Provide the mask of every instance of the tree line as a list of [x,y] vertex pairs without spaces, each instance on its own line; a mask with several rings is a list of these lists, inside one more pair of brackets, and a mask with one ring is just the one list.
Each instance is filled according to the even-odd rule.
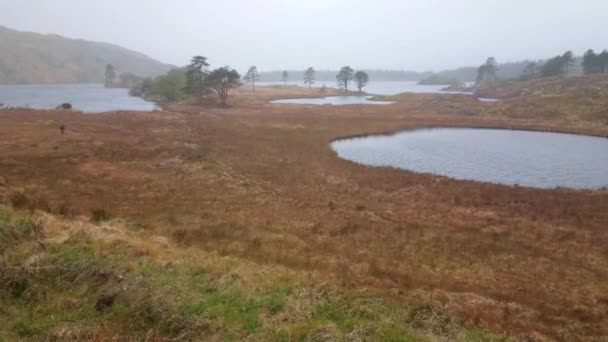
[[210,70],[206,57],[202,56],[194,56],[186,67],[169,71],[166,75],[159,76],[153,79],[143,79],[130,89],[131,96],[137,96],[171,102],[192,98],[197,100],[199,104],[202,104],[206,97],[211,93],[216,92],[220,100],[221,105],[226,106],[230,90],[242,85],[240,79],[240,75],[236,70],[226,66]]
[[[223,67],[212,70],[208,69],[210,65],[205,56],[194,56],[186,67],[174,69],[161,76],[143,79],[124,75],[124,83],[132,83],[129,95],[142,97],[161,101],[172,102],[183,100],[194,99],[200,104],[204,102],[206,97],[216,91],[222,105],[226,106],[230,90],[245,84],[250,85],[254,92],[260,79],[260,74],[256,66],[251,66],[242,78],[236,70],[229,67]],[[345,91],[349,91],[349,85],[354,81],[359,92],[369,83],[369,75],[364,71],[354,71],[349,65],[341,68],[335,77],[339,87]],[[303,83],[311,89],[316,81],[316,70],[312,67],[308,67],[303,75]],[[110,86],[116,77],[114,68],[109,64],[106,70],[106,86]],[[289,72],[285,70],[281,74],[283,84],[287,85],[289,78]]]
[[[545,61],[533,62],[528,62],[523,69],[518,79],[521,80],[527,80],[548,77],[566,76],[581,67],[584,75],[608,72],[608,49],[600,53],[596,53],[591,48],[583,56],[579,66],[577,59],[572,51],[567,51],[560,55],[555,56]],[[497,74],[499,70],[495,57],[489,57],[486,62],[478,68],[476,83],[477,87],[495,83],[498,79]]]
[[[364,87],[369,83],[369,75],[364,71],[359,71],[355,72],[350,66],[343,66],[335,77],[339,88],[348,91],[349,85],[351,81],[355,82],[360,93]],[[243,77],[243,80],[246,84],[251,85],[253,91],[255,91],[255,85],[260,79],[260,74],[256,66],[251,66],[247,72]],[[304,84],[310,88],[312,87],[316,80],[316,71],[312,66],[304,70],[303,79]],[[289,79],[289,72],[285,70],[281,72],[281,81],[286,86]]]
[[[561,55],[556,56],[548,60],[541,65],[533,62],[529,63],[525,68],[520,78],[524,80],[543,77],[565,76],[572,70],[575,65],[576,59],[571,51],[567,51]],[[586,75],[598,73],[604,73],[608,72],[608,50],[605,50],[597,55],[592,49],[589,49],[583,56],[581,64],[583,73]]]
[[608,50],[605,50],[598,54],[596,54],[593,49],[589,49],[584,55],[582,64],[584,73],[587,74],[604,73],[608,73]]

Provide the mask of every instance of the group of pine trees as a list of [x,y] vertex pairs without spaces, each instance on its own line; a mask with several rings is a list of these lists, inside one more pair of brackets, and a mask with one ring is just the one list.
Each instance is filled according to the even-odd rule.
[[171,70],[165,75],[160,76],[154,79],[144,79],[136,85],[131,88],[130,93],[135,96],[158,98],[171,102],[189,98],[195,98],[199,103],[203,103],[205,96],[215,91],[219,97],[220,101],[223,106],[227,105],[227,101],[230,90],[241,85],[240,76],[236,70],[229,67],[221,67],[213,70],[209,70],[209,64],[206,57],[200,56],[194,56],[189,64],[184,68]]
[[[542,63],[530,62],[524,68],[519,79],[522,80],[527,80],[546,77],[566,76],[572,71],[575,65],[576,59],[572,51],[567,51],[562,54],[549,59]],[[584,75],[599,73],[608,73],[608,49],[598,54],[590,49],[584,55],[582,59],[582,67]],[[476,82],[476,86],[483,86],[497,82],[497,76],[496,76],[498,69],[495,58],[489,57],[486,62],[478,68],[478,74]]]
[[[572,69],[576,60],[572,51],[567,51],[561,55],[556,56],[546,61],[541,66],[533,62],[528,64],[523,71],[520,79],[524,80],[545,77],[566,76]],[[608,72],[608,50],[605,50],[601,53],[597,54],[591,49],[584,54],[582,61],[582,68],[585,75]]]
[[[357,71],[356,74],[350,66],[343,66],[335,77],[339,88],[348,91],[349,83],[354,80],[359,91],[361,93],[363,88],[369,83],[369,77],[367,73],[363,71]],[[247,72],[243,77],[243,80],[246,84],[251,85],[253,91],[255,91],[255,84],[260,80],[260,75],[256,66],[251,66]],[[310,88],[315,82],[315,76],[316,70],[312,67],[308,67],[304,73],[304,84]],[[289,75],[288,71],[284,70],[281,75],[281,81],[286,86],[288,81]]]
[[186,85],[184,89],[189,95],[194,96],[198,99],[199,103],[203,102],[205,95],[212,91],[216,92],[222,105],[226,106],[229,93],[230,90],[241,85],[239,73],[236,70],[226,66],[215,69],[211,71],[207,68],[210,66],[206,57],[200,56],[194,56],[186,69]]
[[350,81],[354,80],[360,93],[362,91],[363,87],[365,87],[369,81],[369,77],[367,73],[363,71],[358,71],[355,73],[353,69],[349,66],[343,66],[337,74],[336,78],[339,88],[348,91],[348,86]]
[[605,50],[597,55],[594,50],[590,49],[584,54],[582,63],[584,75],[585,74],[605,73],[608,72],[608,50]]

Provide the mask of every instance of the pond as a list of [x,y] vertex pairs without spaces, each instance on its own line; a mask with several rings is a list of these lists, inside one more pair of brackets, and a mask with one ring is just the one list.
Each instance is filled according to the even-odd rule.
[[566,187],[581,189],[596,189],[608,186],[608,138],[568,134],[527,131],[491,129],[455,128],[437,128],[406,131],[391,135],[381,135],[339,140],[333,142],[332,147],[341,158],[371,166],[389,166],[422,173],[428,173],[446,176],[457,179],[544,188]]
[[[370,94],[381,95],[394,95],[402,93],[434,93],[471,94],[471,93],[452,91],[442,91],[448,85],[419,85],[417,81],[372,81],[362,90]],[[329,87],[337,87],[336,82],[334,81],[317,81],[313,86],[313,88],[320,88],[324,86]],[[255,85],[262,86],[282,86],[283,82],[259,82]],[[305,87],[302,82],[293,82],[287,82],[287,86],[298,86]],[[354,82],[349,88],[355,89]]]
[[371,96],[329,96],[331,97],[313,98],[285,99],[280,100],[272,101],[272,103],[283,104],[291,104],[314,105],[348,105],[359,104],[382,105],[387,105],[392,104],[395,102],[387,101],[376,101],[370,100]]
[[114,88],[106,88],[102,85],[96,84],[45,84],[43,85],[0,85],[0,102],[7,106],[20,107],[28,107],[36,109],[54,109],[59,105],[66,102],[71,103],[74,109],[89,113],[123,110],[134,111],[152,111],[159,108],[155,103],[149,102],[137,97],[131,97],[128,93],[128,89]]

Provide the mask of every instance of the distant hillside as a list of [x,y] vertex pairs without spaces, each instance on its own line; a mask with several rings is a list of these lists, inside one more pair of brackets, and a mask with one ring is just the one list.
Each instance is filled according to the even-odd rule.
[[476,96],[483,97],[505,99],[510,99],[518,97],[530,97],[534,96],[539,97],[550,98],[554,101],[560,101],[564,99],[571,99],[574,104],[587,98],[598,99],[602,98],[608,105],[608,73],[583,76],[553,77],[535,79],[524,81],[514,80],[499,82],[496,84],[478,89],[475,93]]
[[[472,82],[476,80],[477,76],[477,71],[479,66],[470,66],[454,69],[441,71],[434,74],[424,81],[428,84],[451,84],[455,81],[462,82]],[[501,80],[508,80],[520,78],[524,69],[528,64],[533,62],[539,65],[544,64],[545,60],[532,61],[530,60],[523,60],[523,61],[500,63],[498,65],[497,77]],[[580,57],[576,57],[572,67],[571,67],[568,74],[575,75],[580,75],[582,72],[581,64],[582,60]]]
[[16,31],[0,26],[0,83],[10,84],[27,83],[103,83],[106,64],[114,64],[118,74],[124,72],[129,72],[139,76],[155,76],[166,72],[172,67],[155,60],[140,53],[111,44],[66,38],[56,35],[46,35],[34,33]]

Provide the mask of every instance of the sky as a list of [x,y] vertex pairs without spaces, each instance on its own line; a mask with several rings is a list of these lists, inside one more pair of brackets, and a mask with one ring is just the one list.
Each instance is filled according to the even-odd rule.
[[335,69],[346,64],[359,69],[390,69],[424,71],[436,71],[462,66],[479,65],[489,56],[495,56],[499,62],[546,58],[572,49],[578,56],[588,49],[602,50],[608,47],[608,0],[364,0],[78,0],[0,0],[0,25],[24,31],[59,34],[68,37],[113,43],[148,55],[165,63],[184,66],[194,54],[206,56],[213,67],[228,65],[244,71],[253,64],[261,70],[303,69],[312,65],[317,69]]

